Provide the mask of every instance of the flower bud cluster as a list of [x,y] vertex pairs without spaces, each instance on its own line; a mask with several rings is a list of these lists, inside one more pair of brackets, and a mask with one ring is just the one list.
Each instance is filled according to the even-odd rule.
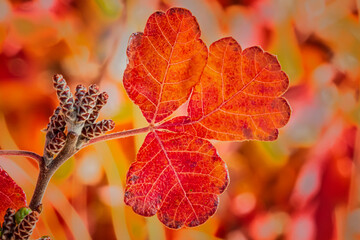
[[3,227],[2,226],[1,240],[28,240],[32,234],[34,228],[35,228],[36,224],[39,219],[39,216],[41,212],[41,206],[38,210],[32,211],[29,208],[29,213],[22,218],[18,224],[16,222],[16,216],[21,210],[22,212],[24,208],[18,210],[18,212],[11,208],[8,208],[4,217],[4,221],[2,225]]
[[103,120],[99,122],[91,124],[85,125],[82,131],[82,137],[89,140],[90,139],[101,135],[107,132],[112,130],[115,126],[115,123],[111,120]]
[[71,92],[70,89],[62,75],[58,74],[57,74],[53,77],[53,81],[54,87],[57,93],[58,98],[60,102],[60,106],[63,113],[68,119],[73,119],[74,115],[73,117],[74,100]]
[[15,219],[15,210],[10,208],[8,208],[4,216],[4,221],[2,225],[2,229],[1,240],[7,240],[12,238],[13,236],[13,232],[15,228],[16,224]]
[[81,84],[77,86],[73,97],[68,85],[62,75],[58,74],[53,77],[54,87],[57,93],[60,105],[54,112],[50,119],[47,129],[47,141],[45,145],[45,152],[44,156],[51,158],[62,150],[66,143],[67,136],[66,132],[75,132],[79,137],[77,146],[81,145],[83,141],[87,141],[93,138],[99,136],[113,129],[115,124],[112,120],[103,120],[97,123],[96,121],[102,108],[107,102],[109,95],[105,92],[99,92],[98,86],[94,84],[90,85],[88,89]]

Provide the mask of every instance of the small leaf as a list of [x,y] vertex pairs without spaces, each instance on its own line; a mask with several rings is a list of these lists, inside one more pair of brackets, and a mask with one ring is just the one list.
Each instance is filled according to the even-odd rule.
[[13,180],[7,173],[7,172],[0,167],[0,219],[2,219],[3,218],[5,213],[8,208],[18,209],[27,205],[26,202],[26,197],[24,192]]
[[291,111],[290,107],[286,100],[280,96],[287,90],[289,82],[287,75],[282,71],[276,57],[264,51],[258,47],[253,47],[242,50],[239,44],[231,37],[218,40],[210,46],[208,63],[204,70],[200,82],[195,88],[190,100],[188,109],[189,117],[178,117],[166,123],[161,127],[175,131],[186,132],[203,138],[221,140],[246,140],[251,139],[271,141],[276,139],[278,135],[278,128],[282,127],[288,122]]
[[22,208],[21,208],[16,212],[15,217],[16,224],[19,224],[24,218],[26,216],[33,211],[29,208],[25,207]]
[[159,122],[171,114],[182,104],[187,100],[193,87],[199,82],[200,76],[206,63],[207,55],[207,48],[200,38],[200,30],[196,19],[188,10],[180,8],[171,8],[166,13],[162,12],[156,12],[149,17],[145,28],[144,33],[134,33],[130,38],[127,50],[127,54],[129,62],[124,73],[124,86],[129,96],[140,108],[147,121],[151,123]]
[[218,195],[224,191],[228,183],[228,175],[227,168],[223,160],[217,155],[216,150],[208,141],[190,135],[184,134],[155,131],[148,134],[143,145],[139,151],[136,162],[132,164],[127,175],[127,185],[125,195],[125,203],[131,206],[136,213],[145,216],[151,216],[157,214],[160,221],[170,228],[180,228],[184,226],[194,227],[205,222],[209,217],[215,213],[219,201]]

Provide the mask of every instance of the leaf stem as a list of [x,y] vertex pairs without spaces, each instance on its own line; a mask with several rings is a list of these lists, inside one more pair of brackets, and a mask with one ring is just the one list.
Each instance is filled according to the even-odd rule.
[[37,209],[41,203],[47,187],[50,180],[53,175],[63,163],[67,160],[77,152],[76,147],[76,143],[78,139],[78,135],[74,132],[69,132],[64,146],[60,153],[59,153],[47,166],[45,162],[39,165],[40,169],[34,193],[30,202],[29,207],[33,210]]
[[[46,189],[51,178],[61,165],[65,162],[76,153],[79,149],[75,148],[79,137],[75,132],[69,132],[64,146],[60,153],[52,160],[47,164],[43,161],[40,165],[40,170],[37,182],[33,196],[29,205],[30,209],[37,209],[41,203]],[[101,136],[91,139],[88,143],[84,144],[81,148],[83,148],[92,144],[100,142],[119,138],[123,138],[147,132],[151,130],[151,126],[142,128],[127,130],[113,133]]]
[[[46,163],[43,157],[33,152],[20,150],[0,150],[0,155],[10,155],[28,157],[32,158],[38,161],[40,169],[34,193],[30,202],[29,207],[34,210],[38,208],[41,203],[47,187],[51,178],[61,165],[65,162],[76,153],[79,149],[76,148],[76,144],[78,140],[79,136],[74,132],[69,132],[64,146],[60,153],[53,159]],[[101,136],[91,139],[88,143],[84,144],[81,148],[100,142],[114,139],[123,138],[151,131],[152,127],[151,125],[149,126],[137,129],[132,129],[113,133]]]
[[0,150],[0,156],[20,156],[27,157],[31,158],[35,160],[40,164],[43,162],[43,157],[35,153],[30,151],[18,150]]
[[126,130],[118,132],[110,133],[112,134],[107,134],[102,136],[96,137],[92,139],[87,143],[82,146],[82,148],[98,142],[111,140],[114,139],[123,138],[136,135],[138,134],[145,133],[151,130],[151,126],[146,126],[148,127],[145,127],[137,129]]

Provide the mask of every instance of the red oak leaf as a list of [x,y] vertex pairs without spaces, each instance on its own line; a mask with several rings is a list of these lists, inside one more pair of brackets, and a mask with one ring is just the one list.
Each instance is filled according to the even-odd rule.
[[185,226],[193,227],[203,223],[212,215],[215,213],[218,203],[218,195],[224,191],[228,183],[228,177],[226,165],[221,158],[217,155],[216,150],[208,141],[186,134],[163,132],[155,131],[148,134],[143,145],[139,151],[136,161],[131,166],[127,175],[127,187],[125,193],[125,203],[131,206],[135,212],[144,216],[151,216],[157,213],[159,219],[167,226],[171,228],[179,228]]
[[244,140],[251,139],[271,141],[276,139],[278,135],[278,128],[283,127],[288,121],[291,113],[290,106],[284,98],[280,97],[288,87],[289,81],[287,75],[282,71],[276,57],[262,50],[258,47],[251,47],[242,51],[241,47],[232,37],[219,39],[210,46],[208,61],[201,78],[200,82],[195,88],[190,100],[188,109],[189,117],[178,117],[164,124],[162,128],[194,134],[199,137],[210,139],[225,140]]
[[127,54],[129,62],[125,71],[123,80],[124,86],[129,96],[140,108],[147,121],[151,123],[156,123],[162,120],[171,114],[182,104],[188,99],[192,89],[199,81],[200,76],[205,66],[207,57],[207,48],[200,38],[200,30],[196,18],[192,16],[191,12],[185,9],[179,8],[171,8],[166,13],[162,12],[156,12],[149,17],[145,28],[144,33],[134,33],[130,38],[127,50]]
[[18,209],[27,205],[26,201],[26,197],[24,192],[14,181],[7,173],[7,172],[0,167],[0,219],[4,219],[3,218],[7,209],[11,207],[12,208],[17,210]]

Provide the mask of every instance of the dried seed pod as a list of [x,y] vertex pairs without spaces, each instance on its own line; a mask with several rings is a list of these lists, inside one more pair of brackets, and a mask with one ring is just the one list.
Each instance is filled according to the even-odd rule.
[[99,113],[102,108],[107,102],[109,96],[108,95],[106,92],[103,92],[98,95],[95,107],[94,106],[93,111],[90,115],[87,121],[86,121],[85,125],[91,124],[95,122],[99,115]]
[[7,240],[12,238],[14,230],[16,225],[15,218],[15,210],[11,208],[8,208],[4,217],[4,222],[2,227],[2,231],[1,240]]
[[99,87],[95,84],[93,84],[89,86],[88,93],[90,95],[97,95],[99,91]]
[[14,231],[14,234],[15,240],[28,240],[32,233],[34,228],[35,228],[36,224],[39,219],[39,212],[35,211],[34,211],[25,216],[24,219],[19,223],[21,224],[17,225]]
[[56,135],[59,132],[63,132],[65,129],[66,123],[64,115],[60,114],[62,113],[57,113],[57,110],[60,108],[58,107],[55,111],[53,115],[51,116],[50,121],[47,128],[47,131],[52,133],[52,136]]
[[60,113],[61,111],[61,107],[57,107],[54,111],[54,112],[49,119],[49,122],[46,129],[46,132],[51,131],[51,124],[57,117]]
[[58,132],[63,132],[65,129],[66,124],[65,117],[62,115],[60,114],[56,116],[56,119],[55,117],[53,121],[52,121],[50,126],[53,133],[56,134]]
[[61,107],[57,107],[54,111],[53,116],[55,116],[59,115],[61,111]]
[[66,137],[65,133],[61,132],[58,132],[48,143],[45,149],[50,154],[55,155],[53,154],[58,154],[64,146],[65,145]]
[[49,119],[49,123],[59,115],[61,111],[61,107],[57,107],[54,111],[50,118]]
[[94,124],[89,125],[84,127],[82,131],[82,137],[84,137],[86,139],[90,139],[101,135],[107,133],[105,132],[111,131],[115,126],[115,122],[114,124],[113,120],[103,120],[99,122]]
[[100,128],[102,133],[105,133],[114,129],[115,125],[114,121],[112,120],[103,120],[95,124]]
[[58,97],[62,111],[67,118],[72,119],[72,114],[74,107],[74,100],[71,92],[70,89],[65,80],[61,74],[55,74],[53,78],[54,88],[56,89]]
[[78,105],[77,121],[81,123],[82,122],[84,122],[89,118],[91,113],[92,113],[93,109],[96,105],[99,89],[97,85],[94,84],[89,87],[88,91],[81,100],[79,106]]
[[87,91],[85,86],[81,84],[79,84],[78,86],[77,84],[75,95],[75,105],[78,106],[79,106],[80,103],[82,98],[83,98]]

